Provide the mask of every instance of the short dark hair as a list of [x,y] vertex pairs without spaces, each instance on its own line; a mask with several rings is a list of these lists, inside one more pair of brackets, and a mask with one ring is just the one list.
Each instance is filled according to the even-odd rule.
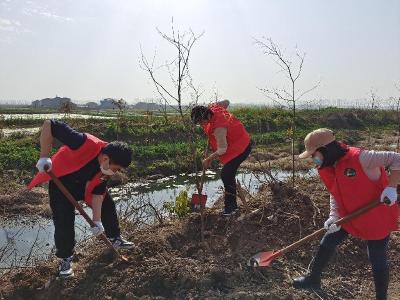
[[124,168],[127,168],[130,164],[132,160],[132,150],[128,145],[127,143],[119,141],[114,141],[110,143],[109,143],[102,149],[102,153],[107,155],[110,159],[110,163],[118,165]]
[[337,141],[333,141],[327,145],[319,148],[317,150],[321,152],[323,156],[323,163],[320,168],[328,167],[329,166],[333,166],[335,163],[337,161],[346,154],[349,150],[348,146],[347,145]]
[[208,107],[199,105],[194,107],[193,107],[191,111],[191,119],[193,123],[197,124],[201,122],[201,121],[208,120],[212,115],[213,117],[213,112]]

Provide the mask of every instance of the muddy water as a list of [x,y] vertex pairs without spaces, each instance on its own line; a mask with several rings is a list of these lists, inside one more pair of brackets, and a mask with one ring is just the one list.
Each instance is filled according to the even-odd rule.
[[[11,266],[25,266],[34,264],[36,260],[44,259],[54,253],[54,242],[53,238],[54,230],[53,225],[51,220],[33,217],[29,219],[8,220],[0,226],[0,271]],[[161,208],[166,201],[174,200],[181,190],[187,189],[189,196],[195,191],[195,186],[193,185],[195,174],[188,175],[182,174],[181,175],[162,178],[158,180],[144,183],[129,183],[121,187],[115,188],[111,188],[110,191],[116,203],[118,213],[120,217],[129,219],[131,216],[129,212],[134,208],[145,202],[149,202],[157,208]],[[219,179],[219,175],[214,172],[208,171],[206,175],[207,179],[204,186],[204,192],[208,197],[207,207],[212,207],[215,201],[223,194],[222,183]],[[248,172],[239,174],[237,178],[246,189],[251,193],[257,192],[260,185],[267,180],[264,175]],[[77,242],[90,238],[90,233],[89,228],[84,219],[80,215],[76,215],[76,221],[75,230]],[[277,171],[275,177],[279,179],[283,179],[291,175],[289,172],[281,171]],[[144,222],[151,222],[154,217],[150,212],[149,216],[142,216]],[[85,210],[91,215],[90,208]]]

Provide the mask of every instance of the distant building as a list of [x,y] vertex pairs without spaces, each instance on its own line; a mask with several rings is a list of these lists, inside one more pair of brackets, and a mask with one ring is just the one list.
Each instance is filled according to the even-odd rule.
[[109,98],[105,98],[107,99],[100,100],[100,107],[98,108],[105,109],[111,109],[116,108],[115,104],[112,102],[116,99]]
[[87,103],[83,106],[89,109],[97,109],[99,108],[99,104],[95,102],[89,102]]
[[72,102],[70,98],[56,96],[55,98],[47,98],[33,101],[31,105],[34,108],[51,108],[58,109],[64,106],[69,102],[72,108],[76,108],[78,106]]
[[131,106],[134,109],[148,111],[153,111],[160,110],[162,106],[155,103],[143,102],[139,102]]

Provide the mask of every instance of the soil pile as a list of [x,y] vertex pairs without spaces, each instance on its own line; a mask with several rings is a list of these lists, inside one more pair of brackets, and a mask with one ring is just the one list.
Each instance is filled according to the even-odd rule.
[[13,180],[6,180],[6,177],[0,177],[0,216],[7,217],[18,215],[19,216],[27,215],[28,216],[40,216],[50,218],[51,216],[51,211],[49,205],[48,192],[43,188],[36,188],[31,191],[27,190],[26,186],[18,183]]

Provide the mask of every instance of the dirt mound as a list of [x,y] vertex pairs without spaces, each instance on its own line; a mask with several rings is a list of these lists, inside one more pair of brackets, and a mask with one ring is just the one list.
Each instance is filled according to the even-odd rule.
[[[295,190],[279,182],[263,187],[258,195],[249,202],[252,212],[247,217],[226,219],[220,217],[217,209],[207,210],[205,218],[205,245],[200,242],[200,216],[194,214],[180,222],[171,223],[155,226],[132,233],[130,237],[137,244],[138,248],[125,254],[131,259],[129,263],[110,260],[105,250],[100,252],[101,244],[96,241],[96,245],[89,244],[76,256],[77,264],[74,278],[66,281],[53,280],[44,288],[51,275],[51,267],[56,268],[55,262],[37,269],[17,271],[0,278],[1,296],[12,299],[195,299],[371,299],[373,294],[372,277],[365,249],[365,244],[361,241],[350,239],[341,246],[337,255],[323,277],[323,290],[317,295],[312,292],[292,289],[292,278],[305,272],[318,243],[316,241],[276,261],[268,268],[255,270],[246,266],[247,258],[260,251],[278,249],[291,243],[320,227],[327,216],[329,207],[328,195],[316,179],[300,180]],[[392,284],[396,282],[399,260],[395,254],[400,250],[400,240],[394,236],[390,247],[393,269]]]
[[33,216],[40,216],[50,218],[51,214],[47,192],[44,188],[36,188],[31,191],[27,190],[26,186],[13,182],[15,181],[7,182],[3,178],[0,183],[0,216],[26,215]]
[[364,125],[361,119],[359,119],[357,115],[354,113],[350,112],[347,112],[343,113],[333,113],[328,116],[325,121],[325,125],[329,128],[333,128],[335,129],[339,128],[346,129],[357,129],[364,128]]

